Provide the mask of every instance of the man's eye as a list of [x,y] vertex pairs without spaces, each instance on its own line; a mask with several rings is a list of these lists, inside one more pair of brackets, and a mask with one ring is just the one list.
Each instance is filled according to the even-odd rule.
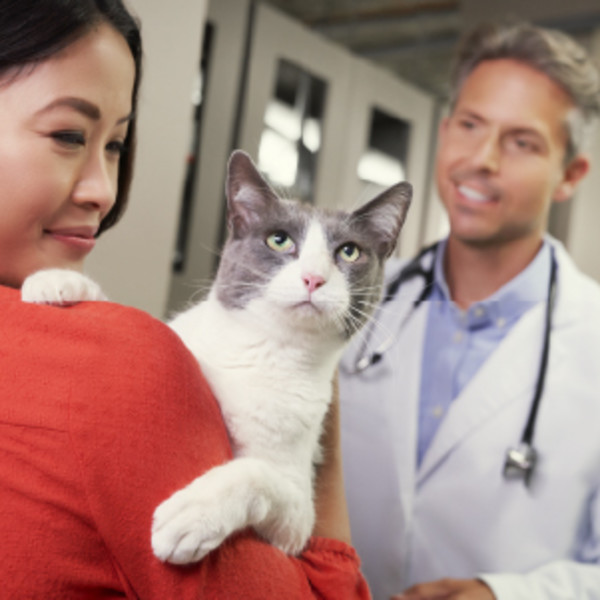
[[291,252],[294,248],[294,243],[292,239],[286,232],[282,231],[277,231],[267,237],[266,242],[269,248],[275,251],[280,252]]
[[338,251],[338,254],[343,261],[351,263],[355,262],[359,259],[361,255],[361,251],[357,244],[350,242],[341,246]]
[[525,138],[515,138],[514,143],[520,150],[528,152],[535,152],[537,149],[537,145],[529,139]]
[[58,131],[51,134],[52,138],[59,143],[66,146],[85,146],[86,141],[83,133],[76,131]]

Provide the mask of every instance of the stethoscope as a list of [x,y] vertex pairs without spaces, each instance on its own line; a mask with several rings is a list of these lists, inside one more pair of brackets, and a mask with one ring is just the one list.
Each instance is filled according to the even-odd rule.
[[[508,479],[522,478],[527,486],[529,484],[537,461],[537,453],[533,445],[533,440],[536,421],[545,382],[550,345],[551,320],[555,304],[557,272],[557,265],[554,250],[551,246],[551,268],[547,296],[542,350],[534,394],[526,424],[519,443],[507,450],[503,471],[504,477]],[[386,304],[396,297],[401,286],[416,277],[422,277],[424,285],[418,297],[414,300],[412,309],[406,314],[394,333],[386,339],[374,350],[361,356],[356,362],[353,373],[359,373],[379,362],[391,347],[409,318],[422,303],[429,298],[433,290],[435,259],[438,247],[438,243],[423,249],[388,285],[383,296],[382,304]],[[428,266],[423,266],[427,254],[432,256]]]

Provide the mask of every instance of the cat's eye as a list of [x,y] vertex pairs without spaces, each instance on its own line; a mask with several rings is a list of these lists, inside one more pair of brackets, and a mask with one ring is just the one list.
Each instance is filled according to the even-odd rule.
[[349,263],[357,261],[361,255],[361,251],[357,244],[349,242],[341,246],[338,251],[338,254],[342,260]]
[[293,250],[295,246],[293,240],[286,232],[282,231],[277,231],[267,237],[266,242],[269,248],[275,251],[280,252],[289,252]]

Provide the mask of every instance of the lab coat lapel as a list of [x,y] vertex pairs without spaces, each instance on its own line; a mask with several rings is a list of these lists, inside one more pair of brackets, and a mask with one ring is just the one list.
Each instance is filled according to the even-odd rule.
[[391,418],[389,427],[393,432],[394,456],[401,457],[396,466],[400,493],[404,512],[407,519],[412,512],[413,497],[415,488],[416,468],[417,461],[416,456],[420,389],[424,333],[428,310],[427,303],[423,303],[406,322],[402,336],[389,354],[390,363],[396,370],[396,393],[393,405],[388,408],[388,414]]
[[[422,281],[418,279],[406,283],[399,292],[410,301],[384,303],[374,317],[374,321],[366,335],[359,333],[341,361],[341,370],[351,374],[359,360],[386,346],[391,337],[393,344],[383,352],[381,361],[354,375],[368,391],[369,411],[375,422],[380,422],[384,428],[376,432],[377,437],[387,446],[386,454],[393,465],[394,472],[389,483],[394,489],[393,494],[400,496],[404,518],[408,520],[411,513],[416,471],[416,455],[419,399],[422,359],[422,350],[427,313],[427,301],[415,309],[412,299],[417,298],[422,288]],[[381,380],[392,383],[381,386]]]
[[[417,478],[417,484],[423,482],[436,468],[450,452],[476,428],[484,423],[506,404],[520,398],[528,401],[532,395],[537,376],[542,346],[544,303],[540,303],[530,310],[519,320],[461,393],[452,403],[449,410],[423,459]],[[520,358],[515,361],[515,355]]]

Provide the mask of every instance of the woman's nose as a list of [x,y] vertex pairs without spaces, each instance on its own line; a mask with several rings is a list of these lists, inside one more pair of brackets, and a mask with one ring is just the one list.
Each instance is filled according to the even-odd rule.
[[102,217],[108,213],[116,201],[118,170],[118,164],[111,164],[103,157],[90,157],[81,171],[77,182],[73,191],[72,198],[73,202],[99,211]]

